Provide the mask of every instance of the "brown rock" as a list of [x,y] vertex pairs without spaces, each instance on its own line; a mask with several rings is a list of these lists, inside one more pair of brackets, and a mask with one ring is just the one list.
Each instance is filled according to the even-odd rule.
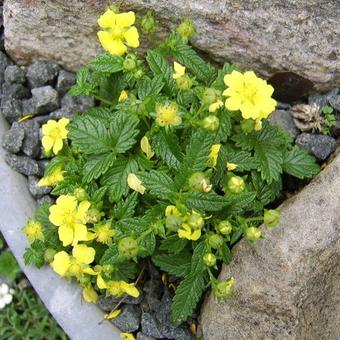
[[245,240],[240,241],[233,249],[233,259],[230,265],[223,268],[220,277],[222,279],[233,276],[236,283],[236,296],[217,303],[211,293],[206,299],[201,312],[201,330],[205,340],[272,339],[290,339],[327,340],[340,339],[340,194],[340,155],[338,155],[326,169],[296,196],[286,201],[280,208],[282,216],[280,225],[274,229],[262,229],[266,237],[253,246]]

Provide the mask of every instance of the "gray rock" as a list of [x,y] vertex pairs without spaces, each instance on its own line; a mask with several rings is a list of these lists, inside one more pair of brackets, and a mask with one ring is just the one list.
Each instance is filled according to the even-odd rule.
[[288,111],[282,110],[276,110],[272,113],[271,113],[268,119],[269,121],[272,125],[280,127],[286,131],[294,138],[299,134],[299,130],[297,129],[295,125],[292,117]]
[[27,176],[32,175],[38,175],[39,173],[39,168],[37,162],[29,157],[25,156],[19,156],[10,154],[6,154],[6,163],[13,169],[18,172]]
[[24,129],[25,133],[25,136],[23,142],[22,148],[21,148],[24,154],[30,157],[34,158],[38,157],[38,156],[40,152],[40,136],[39,131],[40,127],[38,123],[35,121],[31,119],[32,120],[27,120],[23,122],[18,123],[14,123],[16,127],[17,125]]
[[334,95],[329,98],[329,104],[336,110],[340,112],[340,95]]
[[49,120],[51,119],[50,115],[40,115],[42,116],[37,116],[33,118],[33,122],[34,121],[39,124],[39,126],[43,125],[44,124]]
[[19,152],[22,145],[25,134],[24,129],[18,126],[12,126],[9,130],[4,133],[2,140],[2,147],[7,151],[11,153],[17,153]]
[[28,88],[27,88],[21,84],[16,84],[4,83],[2,87],[2,99],[6,100],[13,99],[25,99],[30,97],[30,92]]
[[[319,0],[299,0],[284,2],[277,0],[250,1],[246,0],[189,0],[184,2],[180,0],[162,0],[156,1],[127,0],[119,1],[122,11],[135,10],[137,14],[152,10],[160,23],[157,28],[157,35],[153,40],[159,40],[178,24],[180,18],[189,18],[194,20],[199,34],[192,38],[192,44],[218,62],[228,60],[239,63],[243,69],[253,69],[266,78],[281,70],[291,71],[314,82],[317,90],[326,90],[340,84],[339,69],[339,61],[337,48],[340,31],[337,0],[324,1],[321,6]],[[82,0],[64,0],[39,2],[39,6],[31,6],[21,0],[13,0],[4,2],[5,38],[6,50],[13,59],[21,63],[30,63],[32,59],[49,58],[55,60],[67,70],[76,70],[102,50],[96,34],[98,28],[96,21],[105,8],[105,0],[94,0],[87,7]],[[82,12],[82,21],[76,18]]]
[[327,167],[307,186],[298,194],[284,202],[279,208],[281,212],[281,224],[275,228],[260,227],[265,237],[252,246],[245,238],[237,243],[232,250],[233,259],[228,266],[223,266],[219,279],[223,280],[230,277],[235,278],[235,296],[218,301],[209,293],[201,310],[201,332],[204,339],[214,340],[231,339],[304,339],[313,340],[340,339],[340,288],[339,283],[340,261],[340,217],[339,213],[340,199],[339,193],[340,183],[340,155],[338,154],[331,164]]
[[138,306],[132,305],[125,305],[121,310],[121,314],[117,317],[113,319],[109,320],[123,332],[133,332],[139,329],[140,323],[141,310],[140,310]]
[[37,199],[37,204],[40,205],[45,203],[49,204],[53,204],[55,203],[55,199],[49,195],[44,195],[46,196],[42,196],[42,197]]
[[[100,297],[97,303],[97,306],[105,312],[109,312],[119,303],[122,298],[123,297],[107,296],[108,297],[103,296],[101,297]],[[124,304],[132,304],[136,305],[141,303],[142,298],[142,294],[140,294],[140,296],[136,298],[130,296],[126,296],[124,300]]]
[[48,164],[49,164],[49,160],[44,160],[46,159],[37,161],[39,169],[39,177],[43,177],[44,175],[45,170]]
[[2,99],[1,102],[1,112],[4,118],[10,123],[12,123],[16,121],[22,117],[22,104],[20,100],[16,99]]
[[148,336],[142,333],[143,332],[138,332],[136,336],[136,339],[139,340],[155,340],[155,338],[153,337]]
[[150,336],[156,338],[163,338],[162,334],[159,328],[159,326],[155,318],[152,314],[145,312],[142,313],[141,322],[141,327],[142,331],[145,335]]
[[11,62],[7,56],[6,54],[1,51],[0,52],[0,88],[4,80],[4,73],[7,66],[11,64]]
[[33,197],[37,198],[41,198],[43,196],[49,194],[52,189],[51,187],[45,186],[38,186],[39,178],[35,176],[28,176],[28,188]]
[[16,65],[10,65],[9,67],[8,65],[4,73],[4,78],[5,82],[9,83],[13,83],[22,84],[25,82],[25,74],[24,70]]
[[62,96],[74,85],[76,81],[76,77],[75,74],[64,70],[60,70],[58,77],[57,82],[56,88],[60,96]]
[[35,105],[33,99],[34,98],[28,98],[30,99],[22,100],[22,116],[33,115],[37,114],[36,113]]
[[74,97],[67,94],[61,99],[61,106],[62,108],[66,108],[72,111],[72,113],[78,113],[83,112],[90,108],[94,106],[94,100],[92,97],[84,96],[80,96]]
[[301,133],[296,139],[296,144],[302,148],[306,149],[309,153],[313,155],[319,160],[325,160],[331,153],[335,151],[337,144],[336,140],[330,136],[319,134],[305,133]]
[[58,120],[64,117],[70,119],[74,116],[73,115],[72,108],[63,106],[65,107],[63,107],[57,110],[50,113],[50,118]]
[[29,84],[32,88],[37,88],[42,87],[46,85],[53,85],[54,81],[58,75],[59,67],[55,62],[47,60],[42,61],[37,61],[27,67],[27,77]]
[[161,281],[159,277],[154,279],[148,279],[143,286],[144,296],[142,304],[144,310],[147,311],[156,311],[161,303],[161,297],[163,292],[164,286]]
[[338,89],[337,88],[325,93],[315,93],[311,94],[308,98],[308,104],[312,105],[313,104],[317,104],[320,108],[321,109],[326,105],[328,104],[330,99],[338,93]]
[[59,107],[59,99],[58,92],[50,86],[42,86],[44,87],[36,88],[32,89],[32,98],[35,110],[34,114],[36,115],[48,113],[55,110]]

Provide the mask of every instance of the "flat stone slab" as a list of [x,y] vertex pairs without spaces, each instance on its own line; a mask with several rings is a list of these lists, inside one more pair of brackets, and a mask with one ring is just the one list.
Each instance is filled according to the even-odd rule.
[[[109,322],[105,321],[99,325],[103,318],[103,314],[97,306],[86,303],[82,299],[81,289],[77,285],[71,284],[54,273],[50,267],[46,266],[40,269],[30,266],[25,266],[22,258],[27,242],[24,234],[22,233],[21,228],[25,225],[28,218],[33,216],[36,206],[36,202],[28,191],[26,178],[10,169],[5,160],[5,152],[0,146],[0,193],[1,197],[0,202],[0,229],[23,271],[46,306],[56,320],[72,340],[116,340],[120,339],[119,330]],[[2,116],[0,119],[0,141],[8,127]]]
[[216,302],[212,294],[208,295],[201,311],[201,330],[205,340],[272,339],[278,340],[283,339],[333,340],[340,339],[340,153],[336,158],[308,185],[298,194],[281,204],[281,224],[273,229],[262,228],[265,238],[252,245],[243,239],[232,250],[233,257],[230,265],[224,266],[220,275],[220,279],[235,277],[236,295],[223,301]]

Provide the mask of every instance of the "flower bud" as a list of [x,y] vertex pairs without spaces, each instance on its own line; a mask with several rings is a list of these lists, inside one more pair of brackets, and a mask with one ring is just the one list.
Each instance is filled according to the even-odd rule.
[[145,16],[142,18],[141,23],[141,27],[144,32],[148,33],[152,33],[155,31],[156,25],[156,21],[152,13],[152,11],[148,10]]
[[53,248],[50,248],[46,249],[46,250],[44,254],[44,259],[46,263],[51,263],[54,259],[54,255],[56,254],[56,250],[52,249]]
[[104,273],[109,275],[110,274],[114,271],[115,268],[114,267],[112,264],[107,264],[102,266],[102,270]]
[[189,179],[189,186],[191,190],[207,192],[210,192],[212,188],[212,186],[208,177],[206,177],[204,173],[200,172],[195,172]]
[[265,210],[264,215],[264,224],[269,227],[276,227],[280,222],[280,212],[277,210],[271,209],[269,210]]
[[209,267],[214,266],[216,263],[216,256],[214,254],[210,253],[206,253],[203,258],[204,263]]
[[188,75],[184,75],[176,79],[176,83],[178,88],[181,90],[186,91],[190,89],[192,87],[193,83],[191,79]]
[[202,216],[198,213],[194,212],[187,218],[187,222],[192,229],[201,229],[204,225],[204,220]]
[[144,71],[141,69],[139,69],[135,71],[134,74],[133,73],[135,79],[138,80],[142,78],[144,74]]
[[101,212],[97,209],[93,207],[94,208],[89,209],[86,216],[88,224],[89,223],[95,223],[99,221],[104,214],[105,213]]
[[216,234],[213,234],[208,237],[208,244],[214,249],[218,249],[224,244],[224,240],[221,235]]
[[131,237],[125,237],[118,242],[118,250],[121,255],[127,258],[131,258],[135,257],[138,253],[139,252],[139,248],[137,240],[136,240]]
[[117,14],[118,12],[119,14],[120,6],[119,4],[113,4],[109,6],[109,9],[115,13]]
[[132,54],[128,54],[125,58],[123,62],[123,70],[124,72],[128,72],[134,70],[136,68],[137,64],[136,56]]
[[202,122],[202,127],[207,130],[210,131],[215,131],[218,129],[219,125],[219,118],[214,115],[210,115],[206,117],[205,117]]
[[166,217],[166,223],[165,221],[166,228],[170,230],[170,231],[174,231],[176,232],[179,228],[182,225],[183,221],[181,217],[176,215],[170,215]]
[[228,180],[227,187],[230,192],[237,194],[242,192],[245,188],[245,183],[243,179],[241,177],[237,176],[233,176]]
[[220,221],[216,228],[218,232],[219,232],[223,235],[227,235],[231,233],[232,229],[232,225],[231,224],[228,220]]
[[218,94],[216,90],[212,88],[206,88],[203,93],[202,96],[202,103],[208,105],[209,105],[216,102],[217,100]]
[[258,228],[254,227],[250,227],[246,230],[245,234],[246,238],[251,242],[254,243],[259,239],[261,238],[261,232]]
[[241,121],[241,125],[240,123],[241,128],[244,133],[249,133],[253,131],[254,131],[255,127],[255,121],[251,119],[249,119]]
[[76,199],[80,202],[88,199],[89,198],[86,192],[83,188],[76,188],[73,193],[73,196],[77,198]]
[[196,34],[196,31],[195,26],[192,20],[188,19],[186,19],[181,22],[181,24],[177,27],[176,31],[182,38],[184,41],[188,41],[189,38]]
[[228,280],[219,282],[216,284],[215,284],[212,286],[214,295],[218,298],[224,298],[232,296],[234,293],[234,278],[229,278]]

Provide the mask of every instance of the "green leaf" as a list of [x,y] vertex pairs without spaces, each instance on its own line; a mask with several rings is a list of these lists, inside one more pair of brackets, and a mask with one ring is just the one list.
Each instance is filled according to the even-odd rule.
[[157,266],[163,271],[175,276],[180,277],[184,277],[190,273],[191,263],[191,256],[188,254],[179,253],[181,254],[170,254],[172,255],[164,254],[156,255],[152,257],[152,260],[156,266]]
[[291,150],[284,152],[283,167],[284,172],[301,179],[306,178],[312,177],[312,176],[317,174],[320,170],[320,168],[316,161],[314,157],[308,154],[308,152],[302,149],[295,145]]
[[225,211],[224,212],[228,214],[235,214],[235,215],[240,213],[248,207],[254,202],[256,196],[256,192],[241,192],[243,193],[235,194],[230,194],[226,197],[227,201],[227,207]]
[[223,244],[223,246],[219,248],[217,252],[218,258],[219,258],[226,264],[230,263],[231,259],[231,253],[229,247],[225,244]]
[[49,217],[49,210],[50,204],[46,203],[43,203],[36,209],[35,214],[35,220],[45,227],[51,227],[55,228],[55,226],[50,222]]
[[253,150],[255,146],[257,141],[256,136],[254,133],[247,133],[249,134],[243,133],[241,130],[241,132],[234,135],[230,138],[235,142],[235,145],[243,150],[248,151],[249,151]]
[[159,75],[152,78],[154,79],[144,78],[139,84],[138,91],[138,95],[139,99],[143,100],[145,98],[149,96],[155,96],[160,93],[164,85],[163,79],[163,75]]
[[138,202],[138,193],[134,192],[128,196],[125,200],[120,200],[114,208],[114,216],[116,219],[120,219],[129,218],[133,217],[135,210],[135,208]]
[[156,245],[156,239],[154,233],[152,233],[144,237],[140,243],[140,245],[144,250],[138,254],[138,256],[143,257],[151,256],[154,253]]
[[233,171],[237,172],[241,172],[259,168],[258,167],[258,163],[256,159],[252,156],[250,152],[237,150],[229,149],[225,147],[222,147],[220,151],[220,155],[219,155],[222,163],[221,166],[226,167],[226,162],[237,164],[237,168]]
[[104,120],[105,122],[109,121],[114,117],[114,113],[113,113],[107,108],[97,106],[99,107],[94,107],[89,109],[85,112],[83,114],[84,117],[85,115]]
[[92,59],[89,64],[96,72],[108,73],[109,74],[118,72],[122,70],[123,66],[123,58],[119,56],[116,56],[108,54],[101,54]]
[[93,89],[89,82],[90,74],[88,68],[84,67],[77,72],[76,84],[72,86],[72,87],[68,93],[69,95],[74,96],[84,95],[86,96],[90,95]]
[[264,205],[266,205],[275,200],[280,195],[282,188],[282,182],[280,177],[279,181],[274,181],[270,184],[269,184],[261,179],[261,175],[258,172],[252,171],[251,176],[253,185],[256,192],[256,196],[259,201]]
[[46,248],[43,242],[38,240],[34,241],[28,249],[27,247],[23,256],[25,264],[25,265],[32,264],[36,266],[38,268],[40,268],[45,264],[44,255]]
[[161,241],[161,243],[159,247],[160,250],[165,251],[169,253],[177,254],[181,252],[185,247],[188,243],[189,242],[185,239],[180,238],[176,235],[172,235],[170,236],[169,236],[165,239]]
[[19,265],[18,265],[16,260],[12,253],[8,250],[9,251],[2,252],[0,256],[0,275],[4,276],[11,280],[15,280],[18,275],[21,271]]
[[203,261],[203,257],[207,250],[207,245],[205,241],[201,241],[203,242],[198,243],[195,248],[193,252],[191,263],[191,273],[195,273],[199,272],[200,273],[204,271],[205,267],[205,265]]
[[181,151],[179,146],[179,142],[177,137],[174,133],[168,132],[164,129],[161,129],[157,134],[152,137],[152,147],[157,157],[161,158],[170,168],[177,170],[183,158],[183,155]]
[[174,80],[172,77],[173,72],[168,62],[158,51],[154,50],[148,50],[146,59],[151,70],[155,76],[161,76],[163,81],[165,82],[165,90],[170,94],[174,94],[176,91],[176,85]]
[[100,261],[101,264],[109,264],[113,265],[121,263],[125,261],[126,260],[125,257],[121,256],[119,253],[117,245],[114,242],[113,244],[109,246],[109,247],[104,253]]
[[189,45],[183,44],[178,44],[172,52],[177,61],[185,66],[200,80],[206,85],[210,85],[213,80],[215,79],[216,75],[216,70],[210,65],[203,60]]
[[124,280],[122,281],[127,281],[135,278],[138,272],[138,268],[136,263],[132,262],[122,262],[124,263],[117,264],[117,269],[113,274],[111,278],[112,280],[117,281]]
[[149,172],[138,172],[138,176],[147,190],[151,193],[150,194],[163,199],[169,199],[169,196],[176,193],[174,183],[172,179],[168,175],[160,171],[152,170]]
[[281,150],[269,142],[262,142],[256,144],[255,149],[255,157],[259,164],[262,179],[267,181],[269,184],[273,181],[278,181],[282,172],[282,168],[283,158]]
[[115,159],[115,155],[111,153],[106,153],[108,154],[103,154],[91,157],[85,164],[83,171],[84,178],[83,176],[84,181],[88,183],[95,179],[99,178],[102,175],[107,172],[110,167],[113,163]]
[[232,131],[232,123],[230,115],[229,115],[224,112],[223,113],[219,118],[219,128],[217,133],[217,137],[223,142],[226,142]]
[[207,211],[209,212],[218,211],[222,209],[228,205],[228,199],[213,192],[206,193],[202,192],[189,192],[187,193],[183,193],[182,196],[186,204],[189,209],[194,209],[203,212]]

